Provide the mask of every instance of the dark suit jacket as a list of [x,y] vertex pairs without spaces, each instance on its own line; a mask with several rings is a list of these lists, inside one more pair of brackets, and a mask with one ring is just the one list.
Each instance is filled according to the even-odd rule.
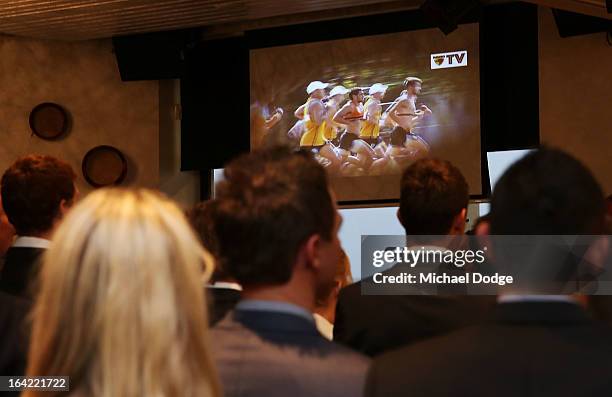
[[369,375],[366,395],[371,397],[416,396],[540,396],[612,396],[612,331],[606,327],[594,324],[581,308],[571,303],[553,302],[526,302],[522,303],[505,303],[497,306],[491,319],[488,323],[464,329],[383,355],[376,359]]
[[318,397],[357,397],[362,395],[369,359],[340,346],[328,341],[319,334],[314,323],[297,315],[275,312],[243,310],[234,310],[212,329],[213,347],[225,397]]
[[362,295],[361,287],[362,281],[341,289],[337,305],[333,340],[370,356],[375,356],[383,352],[480,322],[485,318],[495,303],[495,296],[447,296],[425,295]]
[[34,281],[39,271],[41,255],[45,250],[40,248],[20,247],[10,247],[6,254],[4,261],[4,265],[0,274],[0,290],[12,295],[28,299],[32,298],[32,281]]
[[212,327],[217,323],[230,311],[234,308],[240,299],[241,295],[241,292],[237,290],[228,288],[219,288],[207,287],[206,290],[208,300],[209,316],[209,323]]
[[0,292],[0,376],[23,376],[25,371],[27,343],[28,336],[26,318],[29,308],[28,302],[22,299]]

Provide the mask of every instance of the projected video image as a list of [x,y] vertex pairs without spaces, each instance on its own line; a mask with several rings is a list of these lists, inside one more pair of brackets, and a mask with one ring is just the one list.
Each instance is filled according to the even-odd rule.
[[478,27],[474,24],[462,26],[448,37],[434,29],[252,50],[250,55],[251,93],[251,148],[286,143],[296,149],[311,150],[317,159],[327,170],[340,200],[365,200],[398,197],[399,177],[405,168],[418,159],[431,156],[450,160],[460,168],[468,180],[473,194],[480,194],[480,135],[478,45]]

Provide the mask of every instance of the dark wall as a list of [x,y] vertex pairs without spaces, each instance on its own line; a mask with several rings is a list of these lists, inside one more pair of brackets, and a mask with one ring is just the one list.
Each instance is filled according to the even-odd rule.
[[480,22],[481,96],[481,136],[483,148],[482,166],[483,174],[483,190],[486,196],[490,195],[490,188],[486,158],[486,152],[527,148],[531,148],[539,145],[539,95],[538,72],[538,17],[536,5],[521,3],[510,3],[500,5],[485,7]]
[[249,67],[248,48],[244,37],[202,42],[186,55],[186,67],[185,74],[181,80],[181,99],[182,107],[181,170],[208,170],[222,167],[230,159],[238,154],[249,151],[249,132],[250,128],[249,117]]
[[538,33],[538,24],[537,6],[528,4],[509,4],[485,8],[480,27],[481,63],[481,126],[486,142],[487,151],[519,149],[538,145],[539,139]]
[[199,29],[187,29],[174,31],[149,33],[117,37],[113,37],[113,48],[122,81],[158,80],[180,78],[184,71],[184,55],[199,39]]

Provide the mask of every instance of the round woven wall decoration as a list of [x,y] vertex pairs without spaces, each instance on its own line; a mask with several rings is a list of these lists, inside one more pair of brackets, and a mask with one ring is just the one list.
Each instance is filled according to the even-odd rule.
[[84,157],[82,163],[82,172],[85,179],[89,184],[95,187],[101,187],[121,184],[126,177],[128,168],[127,161],[123,153],[118,149],[112,146],[106,145],[102,145],[93,148],[88,151]]
[[42,103],[34,107],[29,116],[29,122],[30,128],[34,134],[42,139],[49,140],[57,139],[67,132],[69,127],[69,120],[68,115],[65,109],[59,105],[54,103]]

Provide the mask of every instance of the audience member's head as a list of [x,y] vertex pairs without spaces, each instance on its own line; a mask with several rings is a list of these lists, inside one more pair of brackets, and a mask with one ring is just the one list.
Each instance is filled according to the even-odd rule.
[[15,231],[13,227],[10,223],[3,209],[2,204],[1,195],[0,198],[0,258],[4,255],[12,243],[14,237]]
[[[216,258],[218,255],[218,244],[215,232],[215,218],[215,209],[218,202],[214,200],[208,200],[196,204],[188,213],[188,218],[191,224],[199,238],[203,246]],[[218,261],[215,261],[215,267],[211,278],[211,282],[224,281],[229,281],[233,279],[220,267]]]
[[[607,254],[607,239],[589,237],[605,232],[605,205],[602,190],[589,170],[575,158],[559,150],[543,148],[528,155],[511,166],[504,174],[496,185],[491,202],[490,231],[492,235],[512,235],[512,242],[498,237],[494,242],[495,261],[503,271],[510,269],[522,278],[522,283],[506,287],[514,293],[572,293],[576,287],[582,289],[585,283],[600,271],[601,261]],[[564,246],[548,235],[585,235],[567,250],[559,248]]]
[[467,207],[469,198],[468,185],[460,170],[447,161],[434,159],[421,159],[409,166],[404,172],[401,179],[400,194],[400,204],[398,212],[399,219],[406,231],[406,235],[439,235],[460,234],[464,233]]
[[511,166],[504,174],[496,185],[491,201],[490,228],[491,234],[508,235],[575,235],[598,234],[603,232],[605,207],[603,193],[601,188],[590,171],[575,158],[559,150],[543,148],[528,155]]
[[306,305],[315,306],[315,289],[325,286],[334,278],[340,254],[340,247],[337,235],[340,219],[329,188],[325,170],[307,152],[291,153],[280,147],[239,157],[225,168],[225,180],[217,185],[216,231],[221,265],[243,287],[245,296],[262,289],[287,288],[304,298]]
[[77,191],[74,183],[76,176],[70,165],[63,161],[50,156],[42,155],[29,155],[19,159],[5,171],[1,181],[1,193],[3,206],[10,222],[14,227],[18,235],[25,236],[48,237],[57,222],[74,202]]
[[188,211],[187,215],[190,222],[201,242],[204,247],[213,255],[216,250],[217,241],[214,232],[214,209],[216,202],[213,200],[198,202],[195,206]]
[[27,374],[34,376],[64,375],[70,377],[71,391],[89,396],[217,396],[216,375],[209,356],[206,315],[201,279],[202,270],[210,272],[212,258],[203,250],[182,212],[176,205],[156,194],[145,190],[106,189],[93,192],[69,213],[54,234],[54,241],[45,256],[41,279],[41,289],[36,303]]
[[606,212],[607,228],[607,232],[608,234],[612,234],[612,195],[609,195],[606,199]]

